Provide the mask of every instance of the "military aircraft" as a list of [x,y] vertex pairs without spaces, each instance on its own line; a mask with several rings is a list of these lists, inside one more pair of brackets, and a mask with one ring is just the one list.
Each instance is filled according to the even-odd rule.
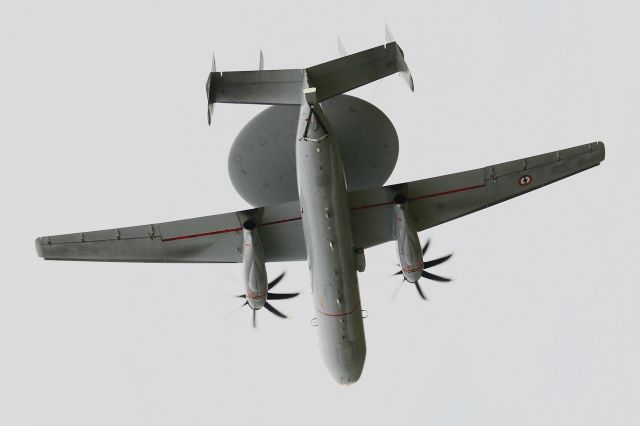
[[426,270],[447,260],[449,255],[433,260],[422,259],[428,246],[420,247],[419,232],[520,195],[598,165],[605,157],[604,143],[596,142],[522,159],[443,176],[384,186],[395,165],[398,153],[398,136],[388,117],[370,103],[343,93],[398,72],[413,92],[413,81],[402,50],[387,31],[386,44],[348,55],[339,41],[340,58],[304,69],[265,70],[261,51],[258,71],[216,72],[215,58],[206,83],[209,125],[216,103],[270,104],[241,130],[229,153],[229,171],[234,187],[255,209],[169,222],[36,238],[37,255],[46,259],[121,262],[182,262],[243,263],[246,304],[252,309],[254,327],[256,310],[264,308],[281,317],[285,317],[270,301],[295,297],[297,293],[280,294],[269,291],[282,280],[282,274],[269,283],[265,263],[308,260],[316,324],[323,360],[334,379],[341,384],[354,383],[360,378],[367,352],[357,272],[365,271],[365,249],[394,240],[403,278],[414,285],[420,297],[425,298],[419,283],[420,278],[442,281],[449,280]]

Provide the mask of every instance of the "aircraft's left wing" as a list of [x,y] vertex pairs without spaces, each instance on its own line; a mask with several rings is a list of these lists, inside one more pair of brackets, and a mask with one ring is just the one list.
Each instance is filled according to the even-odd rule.
[[393,240],[393,199],[398,194],[404,195],[408,201],[408,211],[412,215],[417,231],[421,231],[523,194],[598,165],[605,158],[605,148],[601,141],[545,154],[463,172],[396,185],[349,193],[349,201],[352,212],[352,223],[355,247],[365,248]]
[[[41,237],[36,239],[36,249],[39,256],[49,260],[75,260],[121,262],[212,263],[233,263],[242,261],[242,223],[247,211],[244,211],[169,222],[80,233]],[[299,210],[299,203],[295,201],[252,210],[251,214],[255,216],[267,261],[306,260],[306,251]]]

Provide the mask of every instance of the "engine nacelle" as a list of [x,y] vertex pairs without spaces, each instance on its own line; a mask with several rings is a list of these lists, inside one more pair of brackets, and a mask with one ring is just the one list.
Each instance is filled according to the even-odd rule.
[[397,253],[402,272],[406,280],[413,283],[417,282],[421,277],[422,271],[424,267],[422,250],[420,246],[420,241],[412,219],[408,211],[407,198],[403,195],[399,194],[394,199],[394,235],[397,242]]
[[264,306],[267,299],[268,286],[264,250],[258,232],[256,224],[253,220],[249,219],[243,223],[243,259],[245,290],[246,299],[250,307],[255,310],[262,308]]

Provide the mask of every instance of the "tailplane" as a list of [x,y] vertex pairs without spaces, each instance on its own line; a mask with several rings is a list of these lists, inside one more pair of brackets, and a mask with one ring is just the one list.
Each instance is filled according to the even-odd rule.
[[[305,87],[316,87],[316,97],[319,102],[367,84],[395,73],[400,73],[412,91],[414,90],[413,81],[402,50],[397,43],[390,38],[388,27],[386,33],[388,43],[380,46],[343,57],[304,69],[265,70],[247,71],[217,72],[214,65],[209,75],[206,86],[210,125],[211,115],[214,103],[268,104],[266,105],[298,105],[304,102],[303,91]],[[264,64],[261,56],[260,64]]]

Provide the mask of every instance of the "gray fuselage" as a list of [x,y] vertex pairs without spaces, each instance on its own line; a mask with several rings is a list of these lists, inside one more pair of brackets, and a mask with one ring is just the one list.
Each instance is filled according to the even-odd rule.
[[303,227],[307,249],[318,333],[323,359],[334,379],[341,384],[357,382],[362,372],[366,355],[366,348],[356,268],[349,207],[342,160],[331,128],[319,105],[312,107],[303,102],[300,109],[296,148],[296,169]]

